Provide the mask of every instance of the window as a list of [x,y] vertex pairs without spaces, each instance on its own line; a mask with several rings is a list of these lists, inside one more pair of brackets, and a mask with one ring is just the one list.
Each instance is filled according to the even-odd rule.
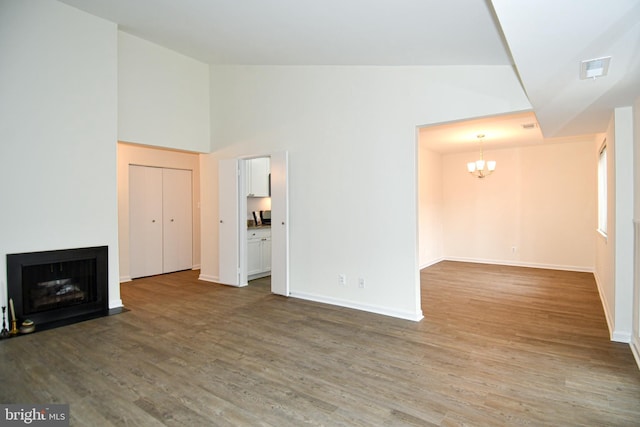
[[605,140],[599,153],[598,164],[598,230],[603,236],[607,237],[607,159],[606,140]]

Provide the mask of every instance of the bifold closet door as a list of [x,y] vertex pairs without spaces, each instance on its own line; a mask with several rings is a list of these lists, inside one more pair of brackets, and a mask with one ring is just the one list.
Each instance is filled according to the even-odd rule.
[[129,170],[130,216],[130,277],[136,278],[184,270],[192,268],[192,175],[191,170],[182,170],[130,165]]
[[163,197],[162,201],[163,213],[163,272],[165,273],[189,269],[193,267],[192,258],[192,175],[191,170],[163,169],[162,174]]
[[159,274],[163,273],[163,188],[162,169],[158,168],[130,165],[129,172],[130,242],[130,276],[135,278]]

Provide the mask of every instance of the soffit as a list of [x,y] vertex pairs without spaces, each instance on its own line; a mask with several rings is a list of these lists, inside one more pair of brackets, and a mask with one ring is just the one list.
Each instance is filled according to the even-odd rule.
[[[612,111],[616,107],[633,105],[635,99],[640,98],[640,0],[603,1],[599,0],[540,0],[532,1],[492,0],[496,12],[522,82],[545,136],[555,137],[602,132],[606,130]],[[580,61],[612,56],[608,76],[592,80],[579,80]]]

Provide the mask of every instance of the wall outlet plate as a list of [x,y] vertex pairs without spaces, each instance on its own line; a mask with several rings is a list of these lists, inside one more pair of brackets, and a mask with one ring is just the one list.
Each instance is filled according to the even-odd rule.
[[344,274],[339,274],[338,277],[338,284],[341,286],[346,286],[347,282],[346,279],[346,275]]

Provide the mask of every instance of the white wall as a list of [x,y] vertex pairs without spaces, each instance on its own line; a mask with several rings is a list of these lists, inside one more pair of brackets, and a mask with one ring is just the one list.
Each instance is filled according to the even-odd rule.
[[615,219],[613,213],[615,210],[615,184],[614,180],[615,162],[615,133],[614,120],[613,115],[605,133],[602,138],[596,141],[593,147],[594,157],[597,160],[603,141],[606,140],[607,150],[607,204],[608,208],[607,217],[607,226],[608,236],[603,236],[596,230],[592,231],[596,237],[595,260],[595,267],[594,272],[610,333],[613,335],[615,319],[615,249],[614,251],[615,234],[613,226]]
[[444,208],[443,195],[443,188],[442,155],[429,150],[426,146],[426,141],[420,141],[418,154],[419,162],[418,166],[419,216],[418,230],[419,234],[419,264],[421,269],[438,262],[444,259],[443,212]]
[[[57,2],[46,0],[6,1],[0,3],[0,110],[0,187],[3,200],[0,212],[0,283],[6,280],[6,254],[105,245],[109,246],[109,307],[121,306],[118,277],[118,265],[116,164],[117,116],[117,30],[116,25]],[[5,286],[0,286],[0,300],[6,305]]]
[[634,146],[634,223],[635,229],[634,236],[635,240],[634,249],[634,284],[633,307],[633,319],[631,345],[637,363],[640,368],[640,195],[638,194],[640,191],[640,97],[635,100],[633,110]]
[[[277,151],[289,150],[290,204],[290,282],[292,295],[413,319],[420,318],[417,231],[417,169],[416,126],[426,124],[524,110],[530,106],[511,67],[231,67],[212,67],[212,155],[202,157],[203,194],[202,199],[202,274],[213,278],[218,272],[217,162],[223,158],[262,155]],[[337,279],[339,273],[347,274],[347,287],[339,287]],[[367,287],[361,290],[357,285],[358,276],[367,279]]]
[[163,149],[139,146],[132,144],[118,143],[118,202],[120,265],[120,282],[131,281],[130,273],[129,230],[129,165],[138,165],[190,170],[192,171],[192,210],[193,214],[192,221],[193,226],[192,247],[193,268],[200,268],[200,170],[199,154]]
[[[606,134],[608,167],[608,227],[607,239],[600,236],[596,238],[596,265],[595,274],[612,340],[622,342],[630,342],[633,316],[633,271],[634,253],[633,206],[634,202],[633,175],[633,116],[631,107],[615,108]],[[594,150],[596,154],[600,147],[599,143]]]
[[595,245],[593,231],[596,226],[596,165],[593,155],[593,137],[589,136],[535,146],[485,151],[485,159],[497,160],[497,169],[490,177],[479,179],[470,176],[466,167],[467,162],[477,160],[478,151],[443,155],[444,211],[444,249],[446,258],[455,260],[583,271],[593,271]]
[[630,342],[631,337],[633,313],[633,291],[634,231],[633,222],[634,214],[633,149],[633,108],[629,106],[614,109],[615,125],[615,221],[614,225],[615,235],[615,323],[613,334],[613,339],[624,342]]
[[209,94],[209,66],[196,60],[123,32],[118,32],[118,140],[198,152],[210,152]]

